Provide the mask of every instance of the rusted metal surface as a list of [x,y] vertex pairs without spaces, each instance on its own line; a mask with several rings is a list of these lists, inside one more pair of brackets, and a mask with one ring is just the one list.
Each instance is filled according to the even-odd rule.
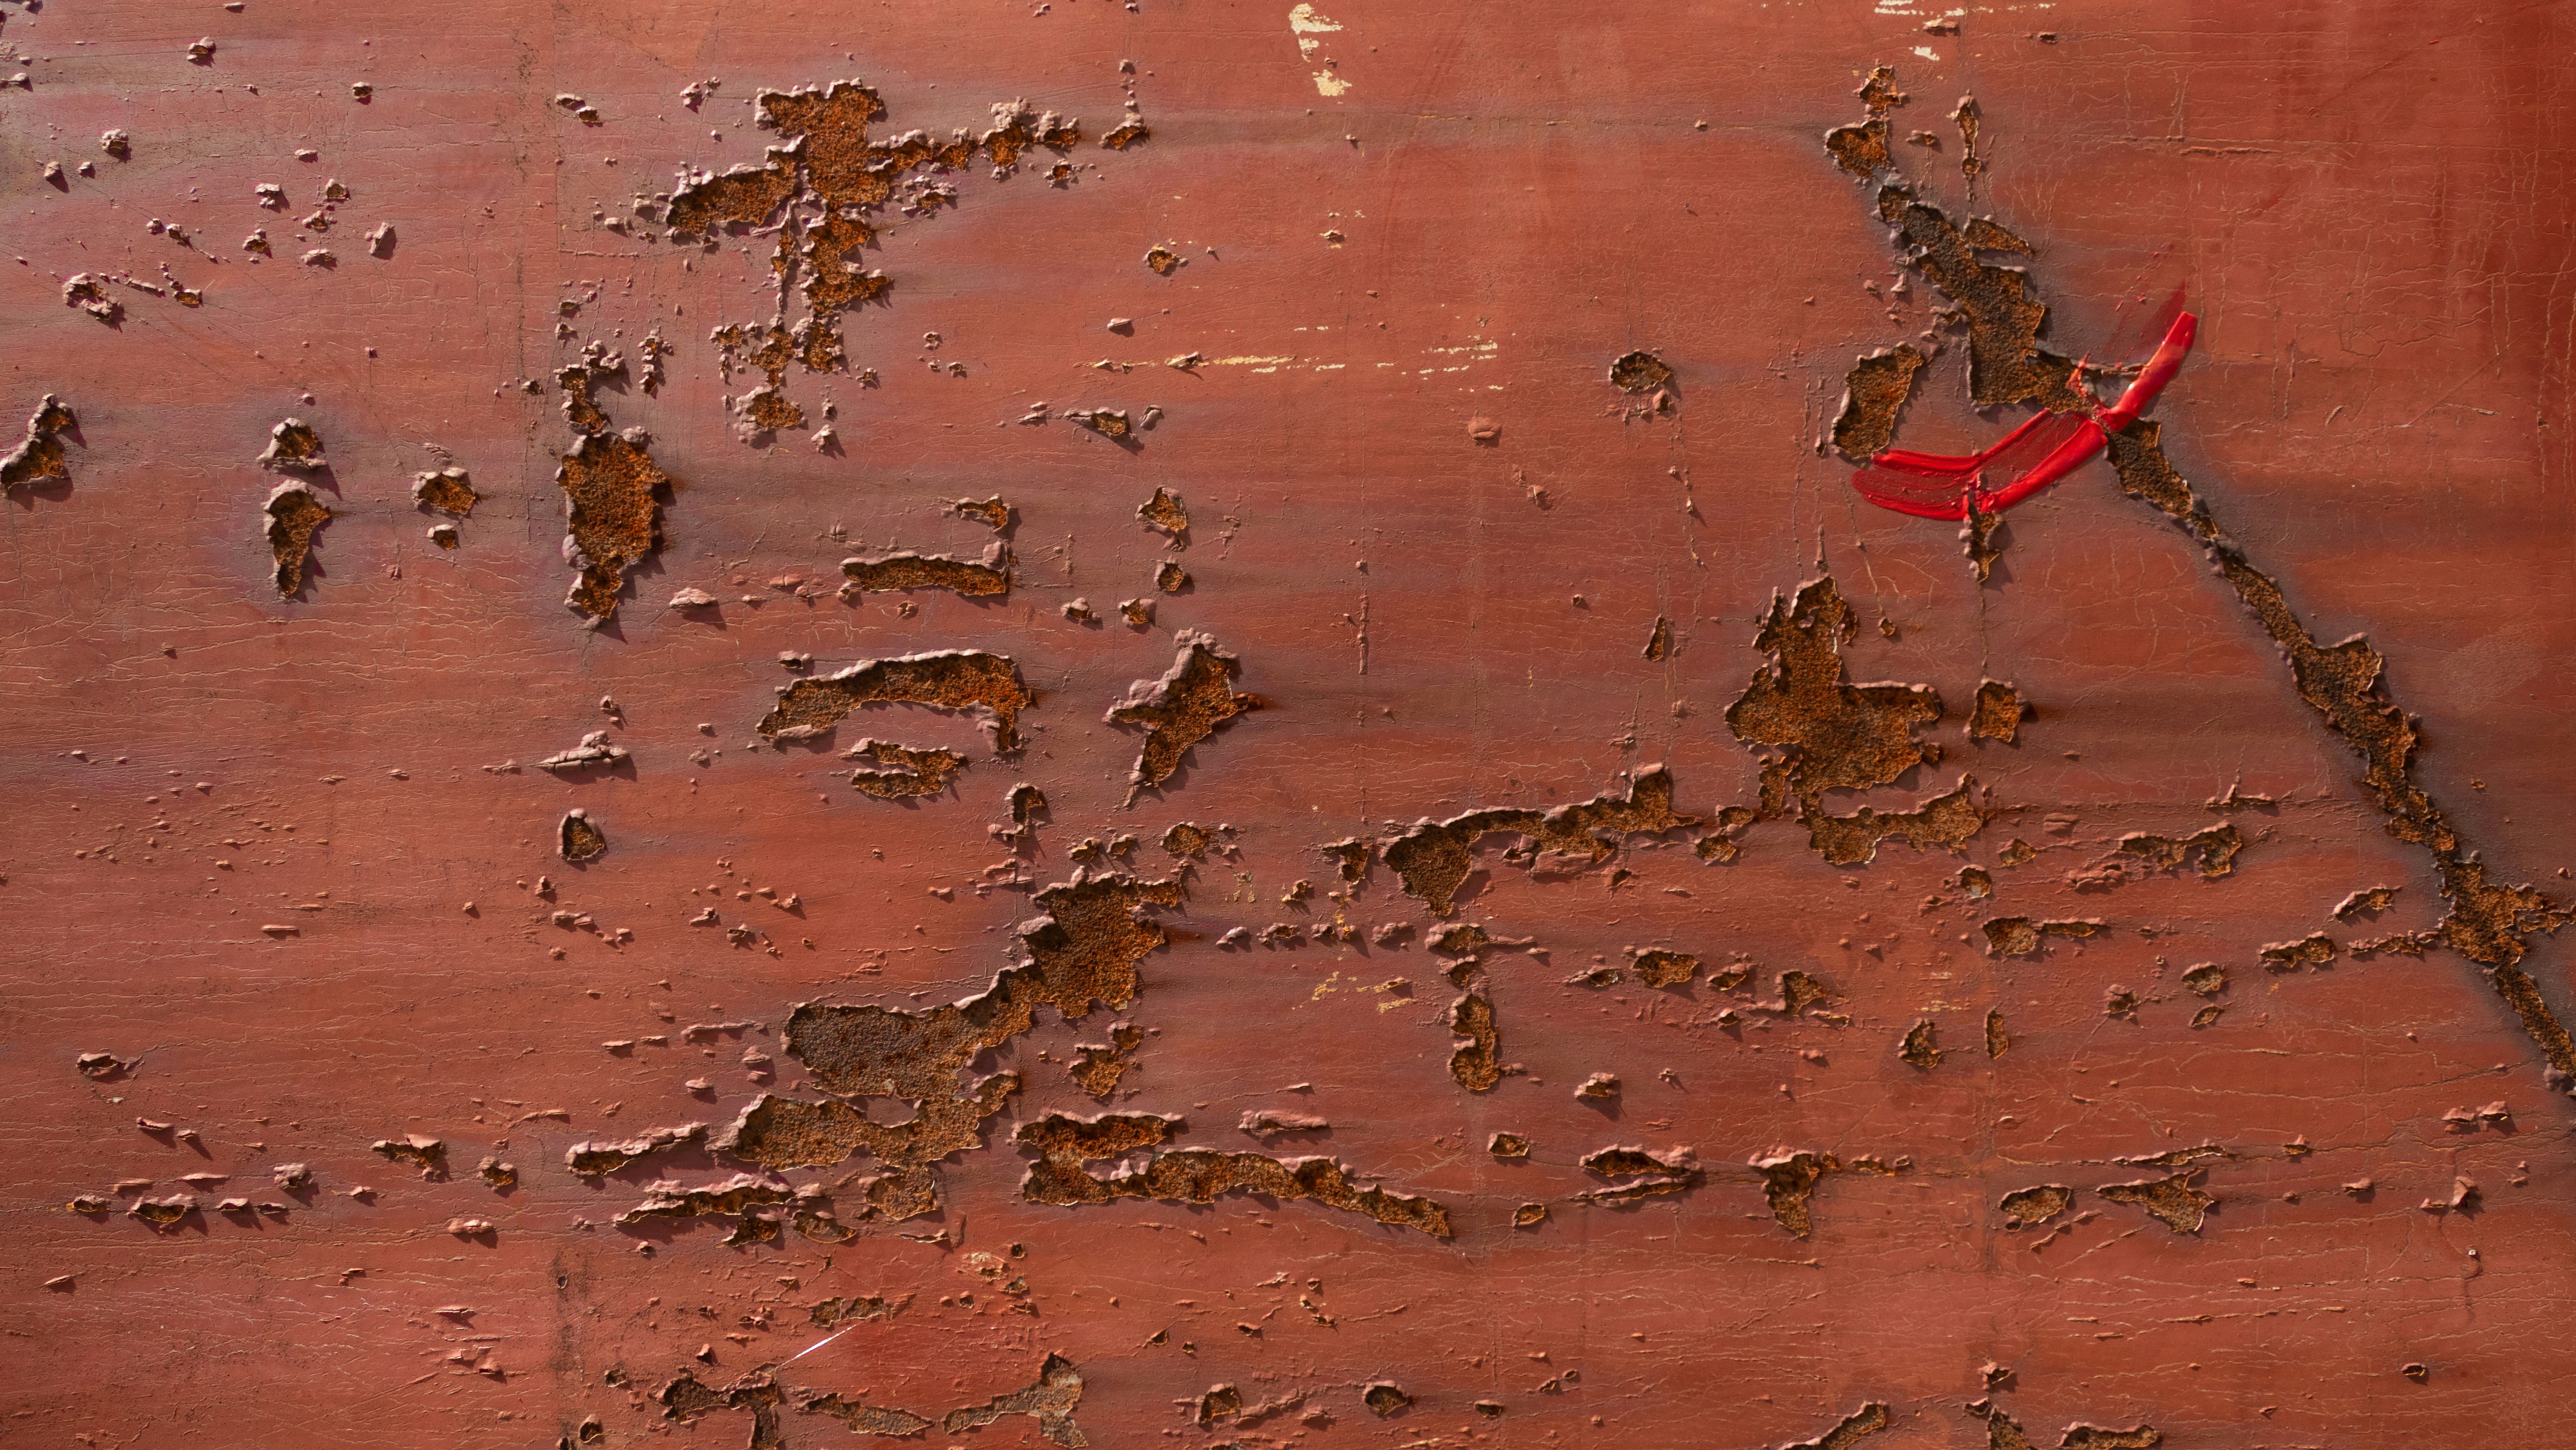
[[[1,1422],[26,1443],[464,1446],[945,1444],[2463,1447],[2556,1443],[2575,1378],[2555,1320],[2576,1283],[2567,954],[2568,357],[2566,17],[2546,8],[1601,11],[1133,4],[360,7],[0,3],[8,346],[0,697],[7,701],[5,1314],[20,1360]],[[1979,454],[2044,412],[2030,436],[2089,455],[2063,477],[2014,457],[1909,516],[1855,472]],[[2197,319],[2170,380],[2136,381],[2176,308]]]

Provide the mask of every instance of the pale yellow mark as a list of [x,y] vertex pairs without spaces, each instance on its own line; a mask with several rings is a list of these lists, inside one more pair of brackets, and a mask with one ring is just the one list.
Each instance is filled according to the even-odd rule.
[[1339,976],[1338,971],[1333,971],[1324,982],[1318,985],[1313,991],[1309,1001],[1318,1000],[1335,991]]
[[[1289,25],[1303,59],[1316,61],[1323,43],[1318,36],[1342,31],[1344,27],[1316,10],[1311,3],[1299,3],[1289,13]],[[1350,82],[1338,74],[1337,63],[1327,55],[1321,59],[1322,68],[1314,72],[1312,78],[1320,96],[1337,97],[1350,90]]]

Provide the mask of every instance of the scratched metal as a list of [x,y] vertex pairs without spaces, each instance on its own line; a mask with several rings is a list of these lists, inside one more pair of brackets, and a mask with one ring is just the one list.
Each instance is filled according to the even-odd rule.
[[[2180,287],[2200,333],[2154,410],[2169,461],[2320,646],[2366,633],[2421,737],[2411,772],[2492,883],[2567,892],[2569,206],[2565,14],[2458,7],[1589,8],[1134,4],[367,6],[0,4],[7,429],[59,398],[0,514],[0,699],[6,702],[4,1303],[12,1442],[301,1446],[826,1445],[874,1431],[942,1444],[2488,1446],[2561,1437],[2575,1180],[2548,1042],[2461,948],[2352,950],[2434,929],[2454,902],[2199,544],[2095,462],[2006,514],[1982,585],[1952,525],[1871,508],[1829,442],[1855,364],[1903,341],[1927,349],[1895,445],[1969,453],[2029,412],[1967,405],[1966,336],[1825,141],[1885,64],[1887,152],[1923,202],[2019,236],[2050,353],[2135,365],[2141,314]],[[839,321],[843,370],[721,368],[714,330],[815,315],[776,283],[774,229],[669,234],[677,178],[763,162],[758,95],[851,80],[882,97],[869,140],[970,131],[966,165],[897,165]],[[1728,728],[1773,601],[1827,576],[1853,615],[1842,678],[1937,691],[1936,760],[1818,796],[1830,814],[1910,812],[1974,776],[1948,818],[1838,866],[1760,798],[1764,754]],[[1528,824],[1483,837],[1444,920],[1379,857],[1355,885],[1320,848],[1475,812],[1627,800],[1665,766],[1684,825],[1528,866]],[[1002,655],[1033,698],[1013,723],[897,702],[781,742],[757,729],[793,682],[939,650]],[[884,1152],[769,1172],[735,1122],[764,1092],[815,1105],[876,1070],[997,1095],[915,1130],[901,1101],[864,1103]],[[797,1003],[928,1011],[969,999],[1001,1025],[939,1039],[956,1058],[809,1065],[786,1035]],[[1078,877],[1183,882],[1067,936],[1126,1002],[1017,976],[1045,890]],[[581,445],[632,549],[604,625],[573,609],[559,466]],[[2526,896],[2506,917],[2542,1014],[2576,1011],[2555,905]],[[1462,922],[1493,938],[1454,979],[1432,933]],[[655,522],[631,488],[644,454],[671,482]],[[1160,844],[1182,822],[1211,838],[1195,863]],[[999,496],[1009,529],[950,507]]]

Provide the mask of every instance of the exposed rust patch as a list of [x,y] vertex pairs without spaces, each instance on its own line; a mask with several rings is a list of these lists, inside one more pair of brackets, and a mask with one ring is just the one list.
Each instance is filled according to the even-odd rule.
[[1008,533],[1014,521],[1013,510],[1001,495],[994,495],[981,500],[966,498],[951,500],[948,505],[951,513],[983,524],[997,534]]
[[1110,1042],[1103,1044],[1077,1044],[1078,1058],[1066,1068],[1068,1073],[1081,1089],[1097,1100],[1106,1101],[1114,1092],[1128,1071],[1136,1065],[1132,1054],[1142,1045],[1145,1035],[1141,1027],[1121,1022],[1112,1028]]
[[585,809],[576,808],[565,813],[559,825],[559,852],[566,861],[578,863],[594,859],[605,852],[609,843],[602,830],[588,818]]
[[1670,366],[1651,351],[1633,350],[1614,359],[1607,371],[1608,382],[1622,391],[1634,394],[1645,394],[1668,386],[1675,376]]
[[1413,1405],[1413,1398],[1394,1384],[1386,1382],[1374,1382],[1365,1387],[1362,1397],[1363,1403],[1371,1412],[1381,1418],[1389,1417]]
[[2037,920],[2026,917],[2002,917],[1983,922],[1988,954],[1994,956],[2034,956],[2042,950],[2044,937],[2057,936],[2080,939],[2094,936],[2106,929],[2101,922],[2087,919]]
[[940,1429],[951,1436],[990,1425],[1006,1415],[1026,1415],[1036,1420],[1039,1434],[1051,1444],[1076,1450],[1090,1443],[1071,1417],[1080,1404],[1085,1381],[1071,1361],[1060,1354],[1049,1353],[1033,1383],[1023,1389],[993,1398],[984,1405],[953,1410],[941,1417]]
[[821,1415],[838,1420],[855,1433],[901,1438],[918,1436],[934,1426],[934,1421],[902,1409],[869,1405],[861,1401],[847,1400],[837,1393],[800,1400],[797,1407],[800,1412]]
[[300,419],[289,417],[273,427],[269,443],[255,461],[269,470],[319,476],[330,467],[319,432]]
[[663,546],[661,498],[672,482],[641,445],[614,434],[586,434],[562,460],[555,477],[565,495],[567,523],[566,557],[580,573],[566,600],[568,606],[598,622],[612,617],[625,584],[625,570],[656,553]]
[[1159,244],[1148,249],[1143,259],[1145,265],[1159,276],[1169,276],[1184,264],[1184,260],[1170,247]]
[[878,769],[861,768],[853,773],[850,784],[862,793],[881,799],[902,799],[940,794],[967,765],[966,757],[944,749],[915,749],[865,738],[848,752],[850,758],[873,762]]
[[2166,1178],[2106,1185],[2094,1191],[2109,1201],[2138,1206],[2178,1234],[2196,1234],[2202,1226],[2207,1209],[2217,1200],[2193,1186],[2193,1181],[2203,1170],[2189,1167]]
[[1656,619],[1646,642],[1641,651],[1642,657],[1650,661],[1661,662],[1671,654],[1672,639],[1669,621],[1660,614]]
[[1152,497],[1137,509],[1137,517],[1153,528],[1166,534],[1175,548],[1187,548],[1189,519],[1185,506],[1179,496],[1166,487],[1157,487]]
[[2006,1029],[2003,1013],[1997,1009],[1990,1009],[1986,1015],[1984,1026],[1985,1045],[1989,1058],[1998,1058],[2010,1049],[2012,1040]]
[[1196,861],[1203,859],[1205,852],[1215,839],[1215,834],[1190,822],[1180,822],[1167,829],[1160,841],[1161,848],[1175,858]]
[[2178,838],[2142,833],[2125,834],[2117,845],[2122,854],[2139,857],[2158,870],[2177,870],[2196,861],[2198,873],[2205,879],[2220,879],[2232,874],[2234,860],[2245,845],[2244,837],[2232,823],[2224,823]]
[[[1313,1201],[1397,1227],[1414,1228],[1444,1240],[1452,1233],[1447,1209],[1434,1201],[1354,1184],[1347,1169],[1333,1158],[1280,1159],[1257,1153],[1188,1149],[1155,1150],[1184,1125],[1178,1117],[1145,1114],[1107,1115],[1088,1120],[1052,1113],[1019,1128],[1014,1140],[1038,1155],[1022,1185],[1023,1196],[1032,1202],[1071,1206],[1104,1203],[1124,1197],[1205,1204],[1232,1193]],[[1101,1179],[1084,1170],[1085,1163],[1127,1158],[1142,1154],[1142,1165]]]
[[1832,865],[1858,864],[1873,860],[1879,843],[1899,838],[1918,850],[1939,847],[1956,854],[1982,829],[1986,816],[1971,797],[1977,786],[1973,776],[1964,776],[1952,790],[1928,799],[1912,811],[1882,814],[1865,805],[1849,817],[1833,816],[1818,808],[1805,810],[1799,818],[1808,827],[1811,845]]
[[2365,914],[2375,915],[2392,907],[2399,888],[2391,887],[2374,887],[2353,892],[2334,908],[2331,914],[2335,920],[2349,922],[2354,916]]
[[853,709],[866,704],[912,704],[981,716],[999,754],[1019,749],[1015,723],[1020,710],[1035,704],[1035,697],[1020,680],[1012,659],[979,651],[944,651],[859,662],[831,675],[793,682],[755,728],[766,738],[784,741],[810,738],[828,731]]
[[2018,1230],[2042,1224],[2064,1212],[2072,1203],[2076,1190],[2066,1185],[2045,1184],[2009,1192],[1999,1200],[1998,1207],[2005,1216],[2007,1228]]
[[1530,1140],[1523,1135],[1506,1131],[1497,1131],[1490,1136],[1488,1147],[1489,1153],[1497,1159],[1506,1160],[1526,1158],[1530,1151]]
[[1640,980],[1650,987],[1667,988],[1684,986],[1691,982],[1698,972],[1701,962],[1699,957],[1691,954],[1655,949],[1636,953],[1632,961]]
[[[775,390],[792,362],[815,374],[845,369],[841,314],[886,295],[893,281],[859,260],[880,235],[875,215],[891,203],[908,216],[928,217],[955,200],[955,187],[935,178],[984,160],[1005,176],[1035,147],[1062,153],[1083,139],[1079,123],[1015,100],[993,106],[992,127],[979,135],[960,129],[944,141],[917,130],[872,143],[867,127],[885,112],[875,91],[854,81],[762,93],[756,99],[758,124],[782,138],[759,165],[739,165],[724,174],[684,174],[665,207],[648,202],[639,209],[669,224],[675,239],[699,239],[712,246],[719,236],[775,232],[770,269],[780,307],[769,323],[732,324],[713,333],[726,367],[755,366]],[[768,427],[801,426],[801,409],[796,422],[785,422],[783,412],[745,422]],[[801,296],[804,314],[790,323],[786,304],[791,295]],[[773,392],[778,406],[795,407]]]
[[1660,1155],[1638,1147],[1609,1146],[1582,1157],[1579,1165],[1586,1171],[1613,1182],[1611,1187],[1589,1190],[1573,1195],[1576,1201],[1628,1205],[1650,1197],[1685,1193],[1698,1186],[1705,1176],[1686,1148],[1676,1148]]
[[2307,967],[2328,965],[2339,956],[2339,946],[2333,939],[2320,932],[2295,941],[2266,944],[2260,949],[2259,956],[2267,971],[2279,973],[2297,971]]
[[1927,1071],[1938,1065],[1943,1053],[1938,1044],[1937,1022],[1930,1018],[1920,1018],[1912,1025],[1902,1039],[1898,1054],[1901,1060],[1918,1069]]
[[433,1181],[444,1179],[447,1175],[445,1146],[442,1140],[413,1133],[401,1139],[380,1140],[370,1145],[372,1151],[391,1161],[408,1163],[419,1168],[423,1179]]
[[417,506],[436,510],[456,518],[468,518],[481,497],[473,487],[467,470],[452,466],[416,474],[410,495]]
[[274,560],[272,581],[281,597],[299,593],[305,585],[310,553],[315,532],[335,515],[323,504],[310,486],[301,482],[280,483],[264,503],[265,532]]
[[1844,1450],[1861,1440],[1886,1429],[1890,1422],[1889,1408],[1883,1403],[1870,1402],[1848,1415],[1830,1430],[1815,1438],[1786,1445],[1781,1450]]
[[1130,776],[1129,802],[1145,788],[1158,787],[1176,772],[1190,749],[1229,721],[1265,707],[1259,697],[1234,691],[1231,684],[1241,668],[1240,660],[1219,648],[1211,635],[1183,629],[1174,639],[1179,651],[1171,668],[1158,680],[1136,682],[1125,699],[1111,708],[1104,717],[1109,723],[1142,727],[1148,732]]
[[6,455],[0,455],[0,494],[14,495],[47,479],[68,479],[68,471],[62,437],[77,430],[76,416],[52,394],[47,394],[29,419],[23,439]]
[[1449,1066],[1454,1080],[1471,1092],[1487,1092],[1499,1083],[1502,1073],[1497,1056],[1500,1040],[1497,1022],[1489,996],[1472,990],[1459,997],[1450,1009],[1449,1026],[1454,1037],[1463,1039],[1453,1051]]
[[2006,744],[2016,744],[2019,726],[2034,712],[2020,699],[2012,683],[1988,679],[1981,681],[1967,729],[1970,739],[1991,739]]
[[1766,1198],[1776,1222],[1801,1239],[1812,1233],[1811,1200],[1816,1187],[1826,1174],[1841,1171],[1855,1171],[1886,1175],[1907,1171],[1911,1165],[1905,1158],[1888,1162],[1873,1158],[1841,1159],[1837,1154],[1780,1148],[1748,1160],[1749,1166],[1763,1179]]
[[702,1384],[693,1373],[684,1372],[661,1389],[655,1399],[665,1407],[663,1419],[685,1424],[712,1410],[747,1410],[753,1419],[746,1450],[784,1450],[785,1443],[778,1418],[784,1394],[766,1373],[754,1372],[721,1389]]
[[[1086,1017],[1095,1001],[1123,1009],[1139,992],[1136,964],[1167,941],[1162,929],[1137,914],[1146,905],[1178,906],[1182,898],[1179,881],[1148,881],[1120,875],[1090,877],[1077,872],[1073,880],[1039,892],[1035,902],[1045,913],[1020,929],[1024,961],[1000,973],[986,992],[920,1013],[873,1006],[799,1006],[787,1021],[785,1048],[830,1098],[818,1104],[766,1094],[749,1106],[713,1146],[771,1169],[828,1165],[863,1150],[891,1170],[868,1186],[869,1204],[890,1219],[930,1212],[938,1202],[934,1164],[952,1154],[982,1147],[982,1126],[1020,1086],[1016,1073],[1004,1072],[964,1085],[959,1078],[977,1056],[1031,1029],[1037,1008],[1049,1005],[1068,1022]],[[881,1097],[913,1104],[913,1117],[892,1126],[871,1121],[858,1102]]]
[[1004,596],[1011,589],[1011,553],[1006,545],[996,540],[977,561],[926,555],[909,551],[876,553],[843,559],[840,567],[847,580],[844,593],[905,591],[916,589],[943,589],[971,598]]
[[1861,357],[1847,375],[1845,397],[1832,430],[1834,447],[1853,459],[1865,459],[1890,447],[1900,414],[1910,397],[1917,375],[1930,360],[1911,344],[1902,344]]
[[1155,581],[1158,591],[1168,595],[1179,594],[1189,587],[1193,578],[1177,561],[1165,560],[1156,568]]
[[1397,873],[1406,893],[1426,902],[1436,916],[1448,916],[1453,909],[1455,894],[1473,867],[1474,845],[1487,834],[1508,833],[1525,837],[1523,846],[1505,852],[1505,858],[1533,869],[1587,870],[1611,859],[1627,836],[1661,834],[1699,824],[1696,818],[1672,812],[1673,783],[1669,771],[1656,765],[1633,777],[1626,792],[1548,809],[1500,808],[1471,812],[1442,822],[1424,820],[1385,844],[1382,855],[1388,866]]
[[1969,560],[1973,577],[1981,584],[1991,581],[1993,566],[2000,561],[2006,546],[2009,527],[2000,514],[1988,511],[1981,506],[1971,489],[1962,498],[1965,514],[1959,534],[1963,556]]

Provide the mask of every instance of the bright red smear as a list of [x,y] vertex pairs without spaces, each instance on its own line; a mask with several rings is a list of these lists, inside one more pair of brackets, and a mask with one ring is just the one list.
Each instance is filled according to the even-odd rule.
[[[2196,335],[2196,316],[2180,312],[2151,359],[2110,408],[2084,413],[2037,414],[1991,447],[1973,455],[1935,455],[1892,449],[1874,455],[1870,467],[1854,473],[1853,486],[1873,504],[1913,516],[1954,520],[1966,517],[1971,496],[1980,512],[1992,513],[2007,508],[2070,474],[2107,444],[2108,434],[2134,422],[2179,371]],[[1996,488],[1988,479],[2008,480]]]

